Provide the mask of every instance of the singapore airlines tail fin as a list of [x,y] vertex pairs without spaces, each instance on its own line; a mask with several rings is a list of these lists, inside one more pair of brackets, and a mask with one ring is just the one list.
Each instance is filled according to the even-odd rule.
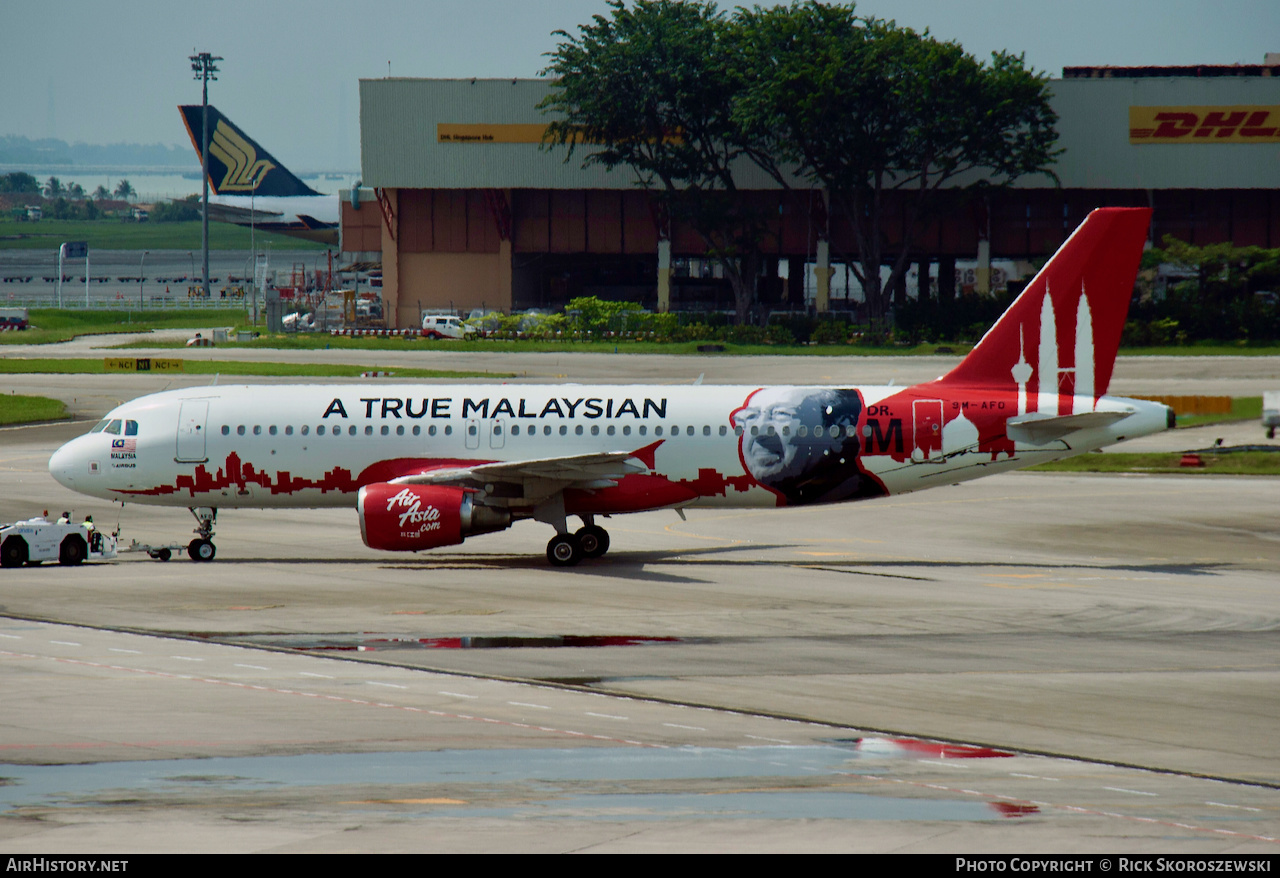
[[[273,197],[317,196],[322,194],[309,187],[220,112],[210,105],[208,109],[210,130],[209,141],[209,185],[217,195],[251,195]],[[203,108],[199,105],[185,105],[179,107],[196,153],[200,156],[203,130]]]
[[1039,412],[1067,415],[1093,409],[1093,402],[1106,395],[1152,213],[1147,208],[1103,208],[1092,211],[964,360],[938,382],[947,385],[996,388],[1016,386],[1032,400],[1029,408]]

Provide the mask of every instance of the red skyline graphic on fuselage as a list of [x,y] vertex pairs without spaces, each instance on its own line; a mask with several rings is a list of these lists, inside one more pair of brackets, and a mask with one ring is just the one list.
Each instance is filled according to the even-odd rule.
[[118,489],[118,493],[142,496],[166,496],[187,491],[190,496],[218,491],[233,487],[244,489],[252,484],[266,490],[272,495],[289,494],[314,488],[322,493],[334,492],[355,494],[362,486],[434,470],[469,467],[491,462],[486,460],[401,458],[375,462],[353,477],[349,469],[338,467],[329,470],[319,479],[294,476],[288,471],[277,471],[274,478],[269,473],[241,460],[235,451],[228,453],[224,466],[212,474],[204,464],[198,464],[192,476],[178,475],[173,485],[163,485],[145,489]]
[[[226,456],[224,465],[213,472],[204,464],[197,465],[192,476],[179,475],[173,485],[162,485],[144,489],[117,489],[118,493],[134,496],[168,496],[185,492],[189,497],[232,489],[242,491],[252,486],[274,495],[291,494],[306,490],[356,494],[361,487],[437,470],[463,469],[493,462],[489,460],[444,458],[399,458],[375,462],[356,475],[345,467],[333,467],[318,479],[296,476],[284,470],[271,474],[242,459],[234,450]],[[729,488],[745,493],[754,483],[750,476],[725,476],[713,468],[700,468],[695,479],[673,479],[660,473],[630,475],[620,479],[617,486],[589,491],[569,489],[566,493],[566,507],[581,512],[628,511],[663,507],[692,501],[700,497],[725,496]],[[652,467],[657,443],[635,451],[636,457]]]

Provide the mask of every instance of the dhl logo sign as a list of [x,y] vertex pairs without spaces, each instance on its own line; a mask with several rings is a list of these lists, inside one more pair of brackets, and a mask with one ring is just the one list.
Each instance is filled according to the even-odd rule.
[[1130,144],[1178,143],[1280,143],[1280,106],[1209,106],[1153,107],[1131,106],[1129,110]]
[[217,191],[241,191],[250,192],[260,186],[265,176],[276,165],[264,159],[258,160],[256,149],[232,127],[220,119],[213,132],[209,147],[210,154],[220,160],[226,168],[226,173]]

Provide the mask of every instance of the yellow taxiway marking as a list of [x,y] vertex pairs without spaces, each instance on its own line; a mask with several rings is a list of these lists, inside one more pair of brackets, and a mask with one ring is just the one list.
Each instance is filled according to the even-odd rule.
[[1092,586],[1077,583],[1055,582],[1041,582],[1021,584],[1009,583],[998,583],[992,582],[984,584],[988,587],[992,587],[1017,590],[1040,589],[1077,588],[1082,587],[1087,588]]
[[450,805],[464,805],[469,803],[463,800],[448,798],[406,798],[404,799],[385,799],[359,800],[346,802],[342,804],[361,804],[365,805],[390,804],[422,805],[427,804]]

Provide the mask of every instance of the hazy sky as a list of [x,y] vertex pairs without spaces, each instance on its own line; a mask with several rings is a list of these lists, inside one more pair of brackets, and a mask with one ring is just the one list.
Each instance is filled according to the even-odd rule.
[[[358,79],[393,77],[526,77],[536,75],[556,42],[552,30],[571,30],[607,5],[601,0],[215,0],[191,6],[166,0],[0,0],[0,135],[51,136],[71,142],[188,144],[176,105],[200,102],[200,86],[193,80],[188,57],[196,50],[223,56],[218,81],[210,84],[210,100],[293,170],[357,171],[359,167]],[[1261,64],[1265,51],[1280,52],[1280,0],[909,0],[861,0],[858,10],[957,41],[981,58],[997,48],[1025,53],[1029,65],[1057,77],[1065,65]]]

